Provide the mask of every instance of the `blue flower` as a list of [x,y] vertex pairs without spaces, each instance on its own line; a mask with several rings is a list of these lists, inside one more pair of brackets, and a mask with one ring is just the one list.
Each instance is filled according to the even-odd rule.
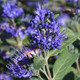
[[67,0],[65,1],[71,2],[74,0]]
[[36,0],[32,1],[34,0],[29,0],[26,2],[28,6],[35,7],[35,8],[38,7],[38,3],[42,5],[48,3],[49,0]]
[[24,39],[26,35],[25,34],[24,32],[26,31],[21,28],[17,28],[13,26],[8,23],[2,23],[0,26],[0,30],[4,30],[8,33],[9,33],[14,37],[18,37],[19,35],[20,39]]
[[[28,66],[30,65],[29,56],[25,54],[27,53],[24,52],[28,52],[30,49],[28,51],[28,48],[26,48],[27,51],[24,50],[24,48],[21,52],[19,49],[18,54],[12,59],[11,57],[11,62],[9,62],[8,66],[9,64],[8,68],[13,74],[14,75],[19,78],[23,78],[21,77],[27,78],[31,78],[31,76],[33,76],[32,72],[28,70]],[[24,66],[25,66],[25,67],[24,68]]]
[[59,24],[55,21],[53,12],[47,9],[42,9],[44,8],[40,7],[36,10],[38,11],[35,11],[36,15],[34,19],[31,20],[31,27],[30,25],[26,31],[26,34],[30,34],[32,37],[31,36],[32,42],[31,43],[33,44],[37,44],[37,46],[41,46],[45,49],[47,49],[47,50],[51,48],[56,49],[54,48],[60,49],[61,43],[62,42],[63,42],[65,35],[63,35],[63,32],[60,32],[60,28]]
[[0,74],[0,80],[13,80],[13,79],[10,75],[4,74]]
[[80,14],[80,7],[78,7],[75,12],[79,14]]
[[72,2],[78,2],[78,0],[67,0],[65,1]]
[[71,2],[75,4],[77,6],[79,0],[66,0],[67,2]]
[[67,14],[61,14],[57,19],[58,24],[60,24],[62,26],[66,26],[66,23],[69,19],[69,15]]
[[15,18],[23,14],[23,9],[21,8],[19,8],[13,3],[8,2],[2,5],[3,10],[3,12],[2,16],[7,17],[9,17],[11,19]]
[[18,64],[13,63],[9,63],[10,65],[11,66],[7,68],[14,74],[12,75],[14,75],[19,78],[24,77],[24,78],[28,78],[29,76],[29,79],[32,75],[32,72],[30,72],[22,67]]
[[1,3],[3,1],[1,0],[0,0]]

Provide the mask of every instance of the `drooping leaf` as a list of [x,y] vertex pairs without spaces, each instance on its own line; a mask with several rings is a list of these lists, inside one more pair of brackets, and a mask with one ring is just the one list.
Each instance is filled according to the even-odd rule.
[[71,66],[76,60],[78,58],[78,54],[69,54],[67,49],[64,49],[62,52],[62,53],[57,60],[53,66],[53,80],[62,80],[64,76],[68,73]]
[[36,57],[35,56],[33,65],[35,69],[37,69],[42,68],[40,67],[46,63],[44,58],[40,57]]
[[7,39],[6,41],[10,44],[12,45],[16,45],[18,43],[16,41],[11,39]]

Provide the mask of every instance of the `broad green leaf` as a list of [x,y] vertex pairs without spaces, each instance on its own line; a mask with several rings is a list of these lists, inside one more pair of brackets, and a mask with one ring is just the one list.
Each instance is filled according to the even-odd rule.
[[53,80],[62,80],[64,76],[68,73],[70,68],[71,68],[71,65],[75,62],[78,57],[78,54],[69,54],[67,49],[64,49],[62,53],[57,60],[53,66]]
[[44,58],[40,57],[36,57],[35,56],[33,65],[35,69],[37,69],[42,68],[40,67],[46,63]]
[[18,43],[16,41],[11,39],[7,39],[6,41],[10,44],[12,45],[16,45]]
[[64,49],[65,48],[74,42],[80,35],[80,34],[75,34],[75,35],[69,38],[69,39],[62,43],[61,49],[59,50],[57,49],[49,51],[49,52],[48,56],[50,57],[51,56],[55,56],[59,53],[61,53]]

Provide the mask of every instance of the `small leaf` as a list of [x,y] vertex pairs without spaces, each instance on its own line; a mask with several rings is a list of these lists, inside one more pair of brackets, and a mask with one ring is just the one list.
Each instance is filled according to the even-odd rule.
[[64,49],[62,53],[57,60],[53,66],[53,80],[62,80],[64,76],[68,73],[70,69],[72,64],[75,62],[78,57],[78,54],[69,54],[67,49]]
[[14,40],[10,39],[6,39],[7,42],[12,45],[16,45],[18,43]]
[[59,15],[60,14],[57,14],[53,17],[56,19]]
[[44,58],[40,57],[36,57],[35,56],[33,65],[35,69],[37,69],[42,68],[40,67],[46,63]]

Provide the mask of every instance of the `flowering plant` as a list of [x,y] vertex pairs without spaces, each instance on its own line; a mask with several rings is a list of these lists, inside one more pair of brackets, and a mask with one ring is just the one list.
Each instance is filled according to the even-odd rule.
[[[16,79],[23,80],[79,80],[80,76],[79,74],[80,74],[79,52],[80,52],[79,48],[80,44],[80,19],[80,1],[78,0],[64,0],[64,2],[61,0],[62,1],[54,0],[55,1],[49,0],[40,0],[42,1],[32,0],[28,1],[24,0],[0,0],[0,10],[1,8],[0,15],[1,13],[0,18],[0,80],[18,80]],[[69,75],[70,77],[67,76]],[[73,77],[72,79],[70,78]]]

